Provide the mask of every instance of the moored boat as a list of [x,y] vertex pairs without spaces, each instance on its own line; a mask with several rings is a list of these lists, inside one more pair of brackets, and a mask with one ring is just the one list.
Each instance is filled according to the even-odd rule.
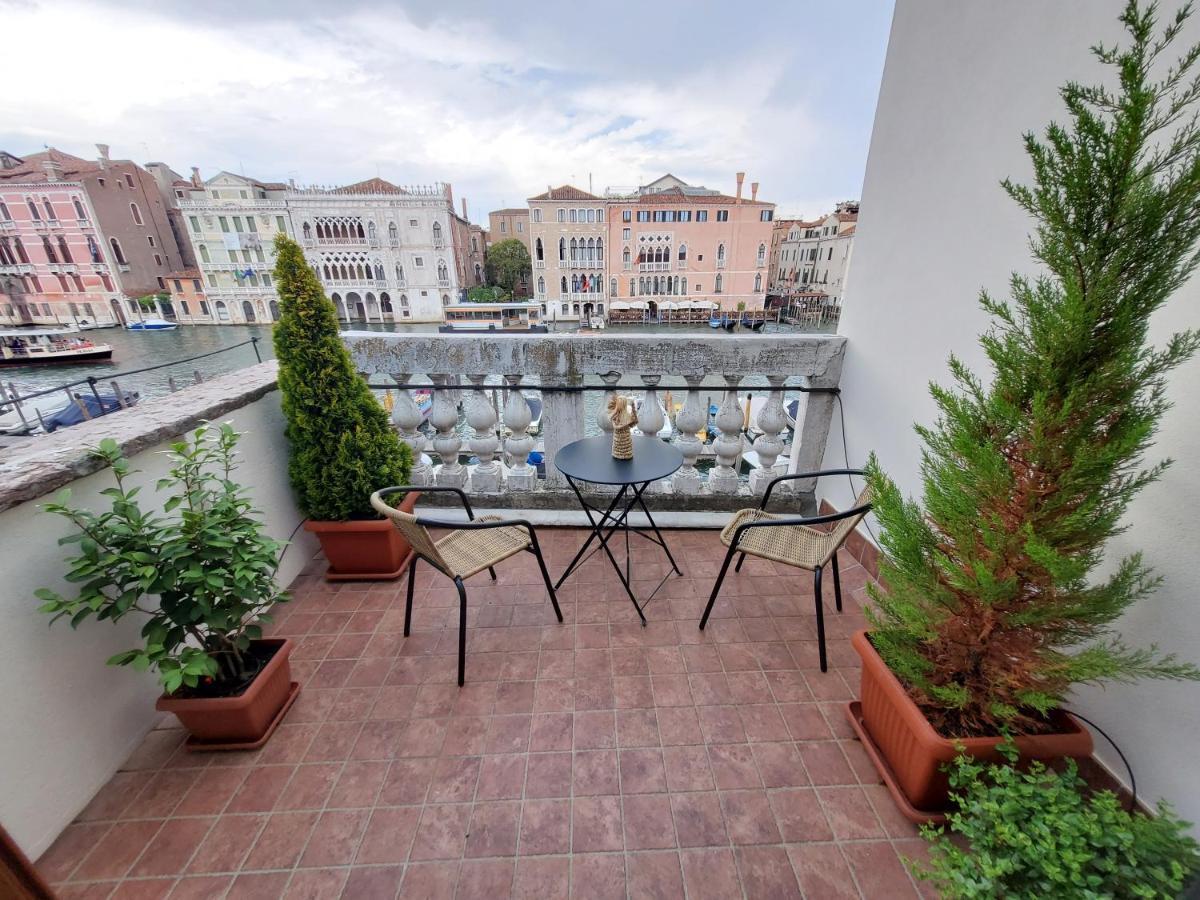
[[126,329],[132,331],[167,331],[176,329],[179,324],[160,318],[152,317],[134,322],[130,322],[126,325]]
[[64,364],[110,360],[114,352],[110,345],[95,343],[82,337],[79,331],[73,327],[17,329],[0,331],[0,366],[21,366],[47,364]]

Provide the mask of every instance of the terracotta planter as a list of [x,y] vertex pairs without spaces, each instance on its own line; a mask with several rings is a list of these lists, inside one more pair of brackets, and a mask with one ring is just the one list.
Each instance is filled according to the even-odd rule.
[[[965,747],[967,753],[979,759],[996,762],[1005,759],[996,749],[1000,738],[947,739],[938,734],[876,651],[865,630],[852,636],[852,645],[862,660],[861,701],[852,705],[851,720],[904,813],[917,822],[935,819],[948,806],[948,777],[940,768],[957,755],[957,746]],[[1058,711],[1054,717],[1060,730],[1056,733],[1015,738],[1021,762],[1089,757],[1094,747],[1090,733],[1068,714]]]
[[[311,520],[305,523],[305,529],[317,535],[329,566],[326,576],[327,581],[360,581],[393,580],[401,576],[407,568],[411,547],[391,521],[374,519],[339,522]],[[411,492],[406,495],[398,508],[411,514],[419,497],[419,492]]]
[[299,686],[291,681],[289,658],[292,645],[288,639],[264,639],[253,643],[260,645],[276,645],[278,649],[247,688],[238,696],[214,698],[185,698],[162,695],[156,703],[157,709],[175,714],[192,735],[188,743],[189,749],[252,749],[265,743],[298,692]]

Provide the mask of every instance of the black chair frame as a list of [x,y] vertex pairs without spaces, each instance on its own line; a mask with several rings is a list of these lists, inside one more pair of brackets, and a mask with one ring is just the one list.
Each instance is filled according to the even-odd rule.
[[[467,522],[442,520],[416,515],[416,524],[428,528],[443,528],[453,530],[480,530],[516,526],[525,528],[530,538],[530,546],[523,549],[535,556],[558,621],[562,624],[563,618],[553,584],[549,575],[533,524],[526,519],[509,519],[486,521],[476,521],[469,499],[463,490],[448,486],[392,486],[376,492],[380,498],[400,492],[407,493],[413,491],[424,493],[442,492],[456,494],[461,501],[468,518]],[[409,566],[403,635],[409,637],[414,596],[416,564],[421,558],[434,569],[452,578],[458,591],[459,602],[458,685],[462,686],[465,682],[467,596],[463,578],[448,572],[414,548]],[[487,567],[493,581],[498,580],[494,567]]]
[[[734,555],[740,553],[734,572],[739,572],[746,556],[738,547],[744,534],[752,528],[823,525],[863,514],[873,508],[870,502],[843,512],[807,517],[784,517],[768,520],[748,522],[739,526],[735,531],[699,625],[700,631],[705,628]],[[818,566],[813,570],[815,611],[817,624],[820,671],[827,672],[827,655],[822,596],[822,567]],[[834,469],[814,472],[788,474],[776,477],[768,483],[758,509],[765,511],[775,485],[787,481],[834,476],[865,475],[862,469]],[[837,549],[828,561],[832,569],[836,610],[840,613],[843,609]]]

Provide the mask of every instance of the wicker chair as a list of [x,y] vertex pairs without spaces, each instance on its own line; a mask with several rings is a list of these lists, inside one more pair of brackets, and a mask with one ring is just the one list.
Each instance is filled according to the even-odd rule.
[[[418,559],[422,559],[454,581],[460,601],[458,663],[458,685],[463,686],[465,678],[466,623],[467,603],[464,580],[487,568],[494,582],[496,575],[494,565],[521,551],[531,552],[536,558],[556,615],[561,624],[563,617],[540,548],[534,527],[530,522],[520,519],[500,519],[494,516],[486,516],[476,519],[466,494],[461,489],[450,487],[433,487],[395,486],[382,489],[371,495],[370,502],[377,511],[391,520],[409,543],[414,551],[409,567],[404,628],[404,636],[409,636],[413,601],[415,572]],[[383,497],[408,491],[433,492],[452,492],[458,495],[467,513],[468,522],[441,521],[407,513],[387,505]],[[435,541],[427,531],[428,527],[451,529],[451,534]]]
[[[720,539],[729,548],[699,625],[701,631],[705,628],[733,556],[740,554],[735,570],[739,572],[747,555],[775,561],[813,572],[820,669],[827,672],[827,659],[822,598],[822,573],[825,566],[832,565],[836,610],[843,611],[837,553],[842,544],[871,508],[869,487],[864,487],[855,500],[853,508],[839,513],[809,517],[780,516],[765,511],[775,485],[785,481],[839,475],[864,475],[860,469],[838,469],[779,476],[768,483],[759,507],[739,510],[721,532]],[[837,524],[828,530],[812,526]]]

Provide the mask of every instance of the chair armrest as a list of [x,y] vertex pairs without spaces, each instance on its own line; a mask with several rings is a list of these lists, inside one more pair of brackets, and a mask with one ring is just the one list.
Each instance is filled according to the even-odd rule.
[[518,526],[528,528],[531,532],[533,528],[532,523],[522,519],[511,519],[461,522],[433,519],[421,516],[417,520],[417,524],[426,527],[444,528],[455,530],[482,530],[494,528]]
[[787,474],[776,477],[769,482],[765,490],[759,509],[765,510],[773,489],[776,484],[787,481],[837,475],[865,475],[864,469],[839,469]]
[[374,492],[373,497],[381,498],[386,495],[399,492],[411,492],[430,493],[434,492],[453,493],[459,497],[470,520],[474,520],[474,513],[467,496],[462,489],[448,486],[418,486],[403,485],[384,488]]

